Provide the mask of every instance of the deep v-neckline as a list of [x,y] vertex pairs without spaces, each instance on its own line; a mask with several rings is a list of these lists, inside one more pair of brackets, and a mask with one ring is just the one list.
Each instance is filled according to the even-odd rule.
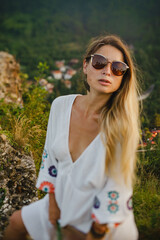
[[68,121],[67,128],[67,149],[69,157],[72,163],[74,164],[82,158],[82,157],[88,150],[99,137],[100,135],[100,133],[98,133],[95,137],[80,154],[78,158],[74,161],[73,161],[70,151],[69,144],[70,128],[71,120],[71,116],[73,105],[78,95],[79,97],[80,95],[79,93],[77,96],[76,94],[72,100],[71,105],[69,111]]

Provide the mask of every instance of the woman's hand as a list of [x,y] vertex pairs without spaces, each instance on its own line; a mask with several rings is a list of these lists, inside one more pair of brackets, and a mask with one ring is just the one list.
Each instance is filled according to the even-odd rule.
[[60,210],[58,206],[55,198],[55,194],[53,193],[49,193],[49,220],[56,228],[56,223],[57,221],[60,217]]
[[91,227],[95,233],[96,233],[103,236],[104,237],[99,238],[98,236],[98,238],[95,236],[94,235],[92,232],[91,230],[87,235],[86,240],[96,240],[96,239],[100,240],[104,240],[105,238],[106,232],[108,231],[107,224],[99,224],[95,222],[93,222],[92,227]]

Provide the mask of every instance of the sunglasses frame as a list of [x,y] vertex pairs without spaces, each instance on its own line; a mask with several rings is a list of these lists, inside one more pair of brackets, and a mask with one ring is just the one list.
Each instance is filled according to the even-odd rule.
[[[113,72],[111,67],[111,70],[114,75],[116,76],[120,76],[124,75],[127,70],[128,68],[129,70],[129,66],[125,63],[121,61],[112,61],[112,62],[108,60],[104,55],[100,54],[91,54],[93,55],[89,55],[91,56],[86,58],[91,58],[91,63],[93,67],[97,70],[100,70],[102,69],[109,64],[108,63],[110,63],[112,67],[112,64],[112,63],[116,62],[124,64],[126,66],[126,70],[124,71],[125,72],[120,75],[117,75],[113,73],[115,72]],[[104,67],[100,68],[99,69],[94,67],[92,61],[93,63],[93,57],[96,55],[103,57],[106,61],[107,62],[104,66]]]

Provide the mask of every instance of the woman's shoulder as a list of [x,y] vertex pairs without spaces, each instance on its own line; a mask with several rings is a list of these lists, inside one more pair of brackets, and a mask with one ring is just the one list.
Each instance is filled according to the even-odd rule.
[[68,106],[70,102],[71,104],[72,102],[78,94],[69,94],[71,95],[66,95],[60,96],[54,99],[51,105],[51,111],[54,107],[54,111],[55,109],[59,109],[59,106],[62,110],[62,108]]

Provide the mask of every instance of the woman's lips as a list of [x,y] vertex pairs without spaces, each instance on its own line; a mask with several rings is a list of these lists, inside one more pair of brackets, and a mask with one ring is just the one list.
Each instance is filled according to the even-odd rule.
[[108,80],[104,79],[99,79],[101,80],[97,80],[101,83],[99,84],[106,86],[111,84],[112,83]]

